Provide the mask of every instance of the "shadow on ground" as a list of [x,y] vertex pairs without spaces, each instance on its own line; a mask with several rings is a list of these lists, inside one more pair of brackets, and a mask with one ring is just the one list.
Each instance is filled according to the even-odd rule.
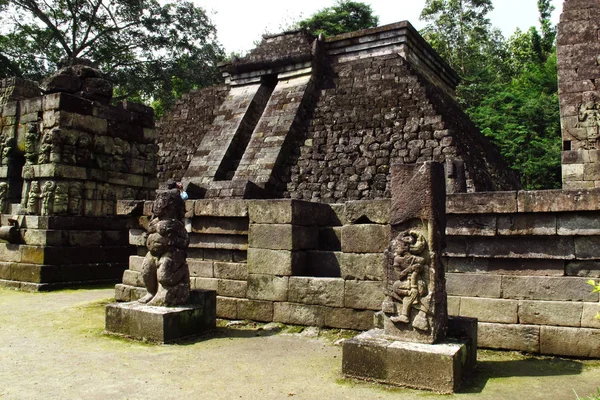
[[[462,387],[459,393],[481,393],[490,379],[518,377],[540,377],[561,376],[578,375],[582,373],[584,366],[582,362],[574,360],[550,357],[521,356],[523,359],[489,360],[478,361],[476,373],[469,377]],[[510,353],[505,353],[507,357]]]

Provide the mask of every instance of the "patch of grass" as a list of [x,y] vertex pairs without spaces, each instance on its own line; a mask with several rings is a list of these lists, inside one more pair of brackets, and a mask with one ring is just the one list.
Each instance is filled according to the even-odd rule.
[[589,396],[585,397],[579,397],[575,391],[574,389],[575,395],[577,400],[600,400],[600,387],[598,387],[597,390],[597,394],[593,394]]

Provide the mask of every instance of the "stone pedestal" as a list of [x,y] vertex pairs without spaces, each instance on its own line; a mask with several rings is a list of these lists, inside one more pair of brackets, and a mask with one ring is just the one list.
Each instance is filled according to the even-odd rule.
[[442,393],[452,393],[459,388],[463,377],[471,368],[472,355],[469,354],[470,347],[466,341],[459,340],[436,344],[429,344],[409,342],[396,340],[385,335],[382,329],[373,329],[345,342],[343,349],[343,358],[342,371],[347,376],[418,389],[424,389]]
[[106,331],[113,334],[124,335],[135,339],[163,343],[172,343],[187,337],[191,337],[215,328],[216,324],[216,292],[205,290],[193,290],[190,296],[190,304],[173,307],[156,307],[136,302],[109,304],[106,309]]

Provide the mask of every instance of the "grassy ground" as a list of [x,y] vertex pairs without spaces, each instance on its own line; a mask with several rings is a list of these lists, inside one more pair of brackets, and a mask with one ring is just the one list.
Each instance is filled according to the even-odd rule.
[[[141,399],[145,398],[180,399],[207,397],[213,399],[413,399],[442,397],[435,394],[346,379],[341,374],[341,348],[338,343],[354,333],[348,331],[252,324],[233,325],[223,320],[218,330],[210,335],[175,345],[160,345],[136,342],[104,334],[104,308],[114,293],[110,287],[45,293],[26,293],[0,289],[0,399]],[[478,355],[478,372],[467,381],[460,393],[443,398],[470,399],[576,399],[594,395],[600,383],[600,362],[596,360],[579,360],[527,355],[516,352],[501,352],[481,350]]]

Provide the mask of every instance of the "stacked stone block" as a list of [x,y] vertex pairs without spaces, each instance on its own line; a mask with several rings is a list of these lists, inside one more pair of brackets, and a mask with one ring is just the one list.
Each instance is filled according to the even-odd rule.
[[563,147],[562,158],[562,173],[563,189],[585,189],[600,187],[599,153],[600,149],[600,90],[597,83],[600,78],[600,37],[598,33],[600,29],[600,10],[598,2],[594,0],[568,0],[564,3],[558,30],[557,41],[558,76]]
[[[21,228],[18,232],[18,244],[0,243],[0,287],[16,288],[27,291],[40,291],[57,289],[78,284],[113,282],[119,280],[127,266],[127,260],[132,250],[127,244],[127,220],[122,218],[108,219],[104,218],[30,216],[20,216],[16,218]],[[2,226],[8,225],[9,216],[2,215]]]
[[600,309],[598,293],[592,293],[588,280],[600,278],[600,230],[597,226],[599,191],[545,191],[468,194],[456,194],[448,196],[448,221],[447,272],[448,306],[450,315],[479,318],[479,345],[483,347],[518,350],[538,353],[582,357],[599,357],[600,323],[594,316]]
[[8,78],[0,79],[0,106],[1,106],[7,103],[26,99],[28,98],[39,97],[41,93],[39,86],[37,82],[15,77]]

